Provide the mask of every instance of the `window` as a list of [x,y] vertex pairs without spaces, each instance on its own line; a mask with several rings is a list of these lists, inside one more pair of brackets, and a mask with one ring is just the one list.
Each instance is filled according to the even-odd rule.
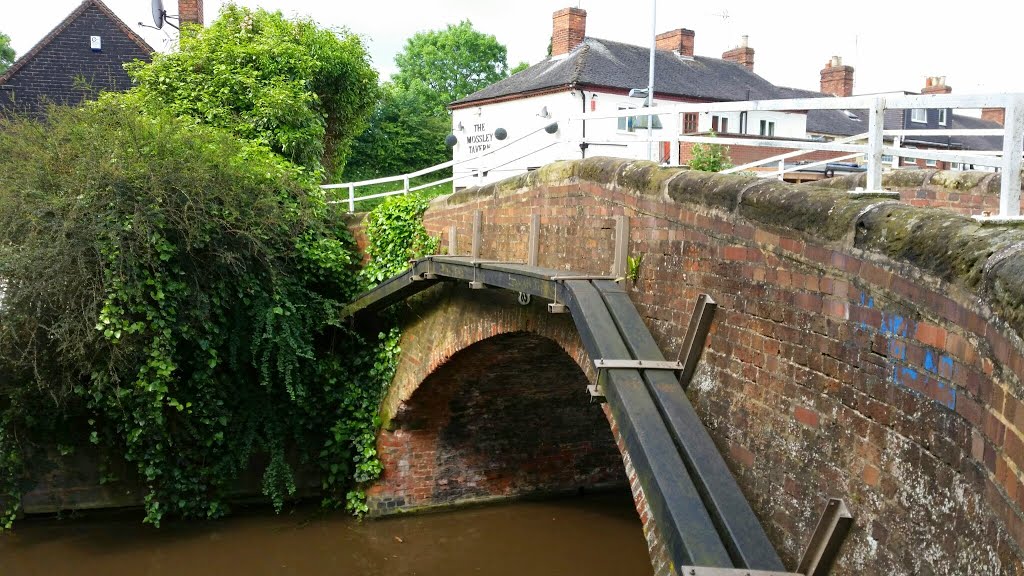
[[721,133],[728,133],[728,118],[726,117],[722,117],[721,120]]
[[712,131],[715,132],[719,132],[719,116],[712,116]]
[[938,115],[938,121],[940,125],[947,126],[947,109],[940,109]]
[[[618,117],[617,130],[623,132],[634,132],[638,130],[647,130],[647,126],[648,116],[644,115],[640,116]],[[653,129],[661,129],[662,125],[659,116],[653,115]],[[636,109],[636,105],[618,105],[618,110],[625,110]]]
[[696,133],[698,130],[698,125],[699,113],[682,113],[682,133],[685,134]]
[[937,161],[932,159],[926,159],[924,164],[928,167],[937,167]]
[[883,163],[891,164],[893,160],[893,156],[889,155],[882,155],[881,159]]
[[917,123],[927,123],[927,109],[911,109],[911,121]]
[[775,121],[760,120],[760,135],[763,136],[774,137]]
[[963,164],[958,162],[954,162],[950,164],[950,169],[953,170],[959,171],[964,170]]

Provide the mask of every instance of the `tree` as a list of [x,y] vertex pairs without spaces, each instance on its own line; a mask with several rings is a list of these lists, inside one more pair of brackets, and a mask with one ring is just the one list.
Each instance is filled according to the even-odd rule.
[[147,108],[165,108],[179,116],[229,130],[242,138],[262,144],[311,171],[332,175],[340,171],[347,158],[352,140],[361,133],[376,100],[377,76],[358,35],[321,29],[308,19],[286,20],[280,12],[255,11],[228,3],[214,23],[207,28],[191,27],[183,31],[179,52],[155,55],[153,63],[137,63],[128,67],[136,86],[130,95],[145,102]]
[[351,159],[345,169],[345,179],[349,181],[401,174],[438,164],[450,158],[450,154],[445,145],[444,138],[451,130],[451,121],[447,114],[430,110],[423,92],[406,90],[387,82],[381,88],[381,98],[369,122],[369,128],[353,143]]
[[5,71],[14,63],[16,54],[10,44],[10,37],[0,31],[0,74]]
[[393,82],[401,88],[417,92],[425,99],[429,110],[438,113],[445,112],[448,104],[506,77],[508,73],[507,50],[494,36],[475,31],[468,19],[456,25],[450,25],[444,30],[417,33],[407,41],[403,51],[394,58],[399,71],[392,78]]
[[530,67],[529,63],[525,61],[522,61],[514,67],[508,72],[510,76],[518,73]]

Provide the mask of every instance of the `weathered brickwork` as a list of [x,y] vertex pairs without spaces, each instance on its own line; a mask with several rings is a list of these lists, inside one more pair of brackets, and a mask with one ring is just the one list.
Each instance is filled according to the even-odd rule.
[[[457,224],[459,253],[468,253],[473,210],[484,211],[482,258],[525,260],[530,214],[541,214],[541,266],[599,273],[611,272],[615,214],[630,217],[630,254],[645,257],[630,294],[666,354],[679,349],[694,298],[708,292],[720,307],[690,396],[788,566],[793,566],[827,497],[844,497],[857,519],[839,561],[838,574],[940,574],[1021,573],[1024,490],[1024,412],[1021,376],[1024,372],[1024,231],[981,227],[963,216],[876,199],[851,199],[835,190],[686,172],[605,158],[552,165],[515,179],[435,200],[424,221],[446,246],[449,224]],[[424,378],[458,350],[494,334],[508,332],[517,307],[500,306],[486,320],[465,318],[469,335],[442,335],[454,328],[435,324],[436,349],[408,358]],[[578,346],[541,329],[584,367]],[[396,380],[398,397],[410,398],[410,385]]]
[[[0,81],[0,114],[12,110],[40,115],[48,104],[75,105],[104,91],[125,90],[132,85],[123,65],[134,60],[149,60],[151,51],[142,40],[105,7],[93,3],[81,7],[48,36],[23,63],[17,63]],[[100,36],[101,50],[93,51],[90,41],[91,36]]]
[[436,286],[405,304],[399,314],[404,319],[401,363],[381,409],[385,423],[377,444],[385,470],[380,481],[367,491],[372,513],[379,514],[541,493],[630,485],[654,564],[668,575],[668,555],[611,411],[590,403],[585,387],[596,375],[569,315],[549,315],[542,301],[521,307],[510,292],[473,290],[448,284]]
[[[913,206],[943,208],[961,214],[970,216],[981,215],[986,212],[994,215],[999,213],[1000,179],[998,173],[958,171],[950,171],[931,169],[906,169],[883,174],[883,186],[886,190],[899,191],[902,202]],[[855,174],[821,181],[820,185],[836,189],[852,190],[859,186],[866,187],[866,174]]]

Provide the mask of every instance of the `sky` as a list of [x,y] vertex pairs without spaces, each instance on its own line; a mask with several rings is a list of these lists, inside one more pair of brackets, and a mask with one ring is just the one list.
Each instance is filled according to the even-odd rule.
[[[922,89],[926,76],[944,76],[955,93],[1024,92],[1024,75],[1015,61],[1021,53],[1019,26],[1024,5],[1006,0],[976,0],[968,4],[948,1],[864,0],[860,2],[731,0],[693,2],[660,0],[657,4],[656,28],[658,32],[681,28],[695,29],[695,54],[716,57],[739,44],[741,35],[749,35],[749,45],[756,50],[754,71],[776,85],[818,90],[821,69],[833,54],[855,68],[855,94]],[[620,0],[519,0],[515,2],[484,0],[389,0],[373,3],[330,0],[237,0],[238,4],[281,11],[287,15],[309,16],[325,27],[344,28],[365,38],[372,61],[385,80],[395,71],[393,59],[410,35],[470,19],[477,30],[493,35],[507,47],[510,67],[523,60],[534,64],[544,58],[551,32],[551,14],[558,9],[573,5],[587,10],[587,36],[650,46],[652,27],[651,2],[624,2]],[[31,48],[79,4],[80,0],[0,0],[0,31],[9,35],[19,56]],[[104,0],[108,6],[159,51],[173,50],[175,31],[169,28],[159,31],[141,27],[138,23],[152,24],[150,0]],[[214,20],[223,0],[204,0],[206,22]],[[177,13],[177,0],[163,0],[169,14]]]

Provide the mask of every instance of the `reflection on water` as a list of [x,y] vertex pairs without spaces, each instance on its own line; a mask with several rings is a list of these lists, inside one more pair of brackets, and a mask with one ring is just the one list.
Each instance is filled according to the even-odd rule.
[[97,514],[72,520],[30,519],[17,523],[14,533],[0,535],[0,576],[81,574],[94,575],[317,575],[321,574],[449,576],[476,575],[584,575],[589,576],[651,574],[643,533],[628,491],[551,501],[523,502],[439,513],[357,522],[341,513],[322,514],[310,507],[276,515],[262,511],[245,513],[217,522],[169,523],[159,530],[141,524],[139,513]]

